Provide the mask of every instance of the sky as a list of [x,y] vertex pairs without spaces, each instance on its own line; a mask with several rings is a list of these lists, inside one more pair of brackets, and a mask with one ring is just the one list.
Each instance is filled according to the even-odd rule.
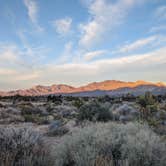
[[115,80],[132,81],[141,80],[166,83],[166,0],[0,0],[0,90],[11,90],[28,88],[38,85],[65,84],[76,86],[80,86],[91,82],[107,80]]

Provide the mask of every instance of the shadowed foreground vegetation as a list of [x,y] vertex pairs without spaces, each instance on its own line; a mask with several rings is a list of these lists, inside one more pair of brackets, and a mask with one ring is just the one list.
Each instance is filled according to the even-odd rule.
[[24,97],[18,96],[1,98],[0,103],[0,166],[166,166],[166,101],[165,96],[154,96],[148,92],[144,95],[136,97],[130,95],[114,98],[108,96],[98,97],[76,97],[66,96]]
[[15,128],[11,127],[7,128],[0,128],[0,138],[1,142],[0,147],[1,150],[0,155],[0,162],[2,166],[20,165],[31,166],[68,166],[103,166],[129,165],[140,166],[164,166],[166,163],[166,144],[162,138],[161,138],[155,133],[145,124],[131,123],[125,124],[127,125],[121,124],[112,123],[97,123],[77,129],[72,135],[68,135],[64,136],[59,144],[48,144],[45,137],[41,135],[36,131],[32,130],[32,128]]

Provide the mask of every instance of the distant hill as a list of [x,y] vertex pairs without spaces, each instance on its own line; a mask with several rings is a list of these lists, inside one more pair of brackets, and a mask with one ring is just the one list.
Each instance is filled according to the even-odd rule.
[[3,92],[5,91],[0,91],[0,96],[11,96],[15,95],[30,96],[47,95],[52,94],[63,94],[77,96],[96,96],[107,95],[111,95],[115,96],[130,93],[135,95],[139,95],[146,92],[147,91],[149,91],[155,94],[161,94],[166,93],[166,86],[165,84],[160,82],[158,83],[145,82],[145,81],[128,82],[112,80],[105,80],[107,81],[99,82],[95,82],[79,87],[78,88],[63,84],[56,85],[56,84],[49,86],[43,86],[39,85],[32,87],[33,88],[23,90],[23,89],[13,91]]
[[133,94],[131,95],[138,96],[144,94],[148,91],[155,95],[162,95],[166,94],[166,87],[160,87],[153,85],[140,85],[142,86],[138,86],[133,88],[128,87],[120,88],[112,90],[99,90],[89,91],[79,92],[68,94],[64,94],[66,95],[70,95],[79,97],[83,97],[90,96],[88,97],[102,96],[106,95],[113,96],[115,97],[124,95],[129,94]]

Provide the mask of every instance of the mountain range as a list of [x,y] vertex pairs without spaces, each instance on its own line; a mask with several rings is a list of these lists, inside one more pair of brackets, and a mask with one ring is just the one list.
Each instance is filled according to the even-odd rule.
[[14,95],[31,96],[47,95],[51,94],[60,94],[78,96],[92,96],[111,95],[120,95],[124,94],[131,93],[135,95],[139,95],[146,92],[147,91],[149,91],[155,94],[161,94],[166,93],[166,86],[165,84],[160,82],[158,83],[147,82],[145,81],[128,82],[113,80],[108,80],[100,82],[95,82],[79,87],[75,87],[63,84],[59,84],[57,85],[55,84],[50,86],[46,86],[38,85],[33,87],[29,89],[23,89],[11,91],[0,91],[0,96],[14,96]]

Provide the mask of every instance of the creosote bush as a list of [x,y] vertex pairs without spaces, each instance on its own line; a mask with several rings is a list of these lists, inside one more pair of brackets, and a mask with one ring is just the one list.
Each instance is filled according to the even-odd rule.
[[129,123],[125,125],[124,124],[106,123],[105,124],[101,123],[97,123],[79,130],[70,136],[65,136],[60,144],[55,147],[55,157],[56,161],[55,166],[97,166],[101,165],[108,166],[120,166],[118,165],[125,166],[166,166],[166,144],[160,140],[160,137],[153,132],[147,125],[143,125],[135,123]]
[[44,166],[48,165],[49,166],[53,165],[53,160],[51,156],[50,149],[46,143],[44,137],[36,131],[35,131],[30,127],[21,127],[17,128],[13,127],[9,127],[5,128],[6,127],[0,127],[0,165],[3,166]]
[[141,105],[141,107],[144,107],[145,108],[149,105],[153,105],[157,102],[156,101],[154,97],[150,92],[146,92],[145,95],[141,96],[137,99],[137,103]]
[[112,119],[112,112],[108,109],[110,108],[102,104],[100,104],[96,101],[92,101],[90,102],[89,102],[80,107],[79,113],[78,115],[78,119],[81,120],[97,121],[101,121],[105,122]]

